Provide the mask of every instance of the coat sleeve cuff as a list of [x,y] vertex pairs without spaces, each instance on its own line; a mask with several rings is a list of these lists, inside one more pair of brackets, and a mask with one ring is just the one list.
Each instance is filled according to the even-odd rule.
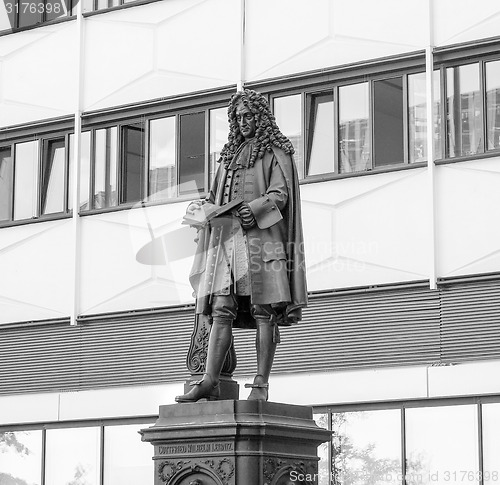
[[270,227],[283,219],[283,217],[277,205],[267,196],[263,196],[248,203],[256,221],[257,225],[260,229],[265,229]]

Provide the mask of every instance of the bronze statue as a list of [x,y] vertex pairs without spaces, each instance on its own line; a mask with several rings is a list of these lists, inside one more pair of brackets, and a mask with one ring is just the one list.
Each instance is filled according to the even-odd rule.
[[228,140],[221,153],[220,164],[209,194],[205,200],[194,201],[187,207],[186,218],[195,226],[199,221],[198,248],[190,278],[196,297],[196,313],[210,315],[211,327],[205,373],[202,380],[194,383],[190,391],[176,398],[176,402],[193,402],[201,399],[216,400],[219,396],[219,378],[226,354],[232,343],[232,328],[256,328],[257,371],[248,400],[268,400],[268,381],[279,337],[278,325],[288,326],[300,320],[302,307],[306,306],[307,301],[298,179],[292,155],[294,151],[292,144],[280,131],[264,96],[254,91],[245,89],[233,95],[228,108],[230,130]]

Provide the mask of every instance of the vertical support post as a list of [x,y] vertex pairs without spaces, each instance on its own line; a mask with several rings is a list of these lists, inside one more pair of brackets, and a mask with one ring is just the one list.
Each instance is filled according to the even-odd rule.
[[246,34],[246,0],[240,0],[240,74],[239,79],[237,85],[237,90],[239,91],[243,89],[246,77],[246,46],[245,42]]
[[70,320],[70,325],[76,325],[80,309],[80,295],[81,239],[80,216],[79,210],[80,204],[80,169],[81,147],[81,116],[83,108],[83,99],[84,47],[84,31],[83,0],[80,0],[77,5],[76,20],[77,32],[76,36],[77,48],[77,94],[75,102],[74,127],[73,165],[71,174],[73,190],[72,197],[72,205],[73,209],[72,218],[73,265],[72,270],[72,302]]
[[430,260],[429,271],[429,283],[430,289],[437,290],[437,265],[436,242],[436,175],[434,143],[434,122],[433,117],[434,95],[434,79],[433,46],[434,42],[433,29],[433,11],[432,4],[433,0],[428,0],[428,44],[425,51],[426,65],[426,110],[427,132],[427,158],[428,190],[427,190],[429,205],[429,256]]

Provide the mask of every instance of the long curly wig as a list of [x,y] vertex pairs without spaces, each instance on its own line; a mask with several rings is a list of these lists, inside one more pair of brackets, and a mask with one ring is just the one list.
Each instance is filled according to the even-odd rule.
[[256,123],[256,130],[252,152],[249,163],[252,167],[257,159],[262,158],[266,151],[271,151],[273,146],[277,147],[283,150],[288,154],[293,154],[294,150],[293,146],[289,139],[281,133],[274,116],[271,112],[266,98],[261,94],[253,90],[245,89],[246,90],[236,92],[231,98],[228,108],[228,112],[229,132],[228,141],[224,146],[221,152],[221,157],[219,161],[227,165],[230,163],[244,139],[240,132],[236,117],[236,108],[239,103],[243,103],[253,115]]

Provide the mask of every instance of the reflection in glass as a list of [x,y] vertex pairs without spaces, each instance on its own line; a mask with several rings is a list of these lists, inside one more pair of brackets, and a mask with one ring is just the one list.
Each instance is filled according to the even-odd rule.
[[[409,120],[409,159],[410,163],[423,161],[427,161],[427,122],[426,81],[426,73],[419,73],[408,76],[408,98]],[[440,100],[440,70],[434,71],[433,96],[434,155],[435,159],[442,159]]]
[[483,450],[483,476],[485,484],[492,483],[500,481],[500,442],[499,438],[500,434],[500,403],[482,404],[482,414]]
[[14,192],[15,196],[14,201],[14,219],[19,220],[32,218],[37,215],[37,201],[38,163],[38,141],[32,141],[15,145],[15,171]]
[[302,119],[302,109],[301,94],[296,95],[274,98],[274,115],[278,125],[282,133],[289,138],[295,148],[294,158],[299,174],[299,178],[303,179],[303,159],[302,148],[303,144]]
[[100,427],[86,427],[82,428],[48,429],[46,433],[45,483],[52,485],[99,485],[100,455]]
[[402,163],[404,162],[404,124],[403,119],[404,115],[403,104],[403,82],[402,77],[398,77],[374,82],[374,116],[373,120],[374,132],[373,150],[374,156],[374,166],[381,166]]
[[217,170],[220,153],[224,145],[227,141],[228,137],[229,128],[227,112],[227,108],[210,109],[210,183],[214,180],[215,174]]
[[0,221],[9,221],[12,217],[13,177],[13,161],[11,155],[11,147],[0,148]]
[[450,157],[466,156],[482,152],[482,102],[480,90],[479,64],[475,63],[446,69],[447,83],[447,132]]
[[201,193],[205,190],[204,186],[205,164],[205,115],[202,111],[201,113],[194,113],[180,116],[180,146],[179,169],[179,194],[186,194]]
[[105,427],[104,434],[104,483],[107,485],[133,485],[149,483],[153,474],[153,462],[151,459],[151,450],[138,439],[138,430],[149,426],[152,424],[132,424],[134,425],[111,426]]
[[[318,465],[318,479],[316,483],[319,485],[330,485],[329,476],[329,443],[325,442],[318,446],[318,456],[320,459]],[[325,429],[328,429],[328,413],[323,413],[321,414],[314,414],[313,418],[318,426]]]
[[150,120],[149,141],[149,196],[150,200],[161,200],[173,198],[177,196],[176,165],[176,134],[175,117]]
[[457,485],[465,483],[462,471],[467,471],[467,483],[473,485],[478,483],[478,450],[477,409],[475,405],[462,405],[460,406],[446,406],[430,408],[415,408],[406,410],[407,475],[413,479],[408,484],[428,485],[445,483],[451,485]]
[[144,139],[144,124],[140,122],[122,127],[123,146],[122,169],[121,192],[121,203],[136,202],[142,200],[142,192],[144,161],[144,150],[145,146]]
[[[80,205],[80,211],[89,210],[90,181],[90,166],[91,144],[91,131],[87,131],[81,133],[81,148],[80,171],[80,191],[79,195]],[[69,178],[68,201],[68,207],[71,211],[73,207],[73,174],[74,152],[74,134],[71,134],[69,138]]]
[[93,208],[97,209],[102,208],[116,206],[118,201],[117,198],[117,127],[95,130],[95,151],[94,174],[93,201]]
[[41,209],[41,214],[52,214],[64,211],[65,185],[65,163],[66,159],[65,140],[62,138],[55,140],[49,140],[44,143],[44,148],[42,160]]
[[401,461],[401,412],[397,410],[383,410],[337,413],[332,414],[332,484],[337,485],[399,485],[401,481],[402,466]]
[[496,149],[500,148],[500,61],[486,63],[486,95],[487,117],[487,131],[488,149]]
[[0,484],[41,485],[42,455],[42,430],[30,431],[8,432],[0,433]]
[[320,94],[313,95],[308,99],[309,103],[309,118],[308,126],[309,130],[308,139],[307,176],[324,173],[334,172],[334,111],[333,94],[329,92]]
[[370,169],[369,118],[369,98],[368,83],[361,83],[339,88],[339,139],[340,161],[339,171],[343,173],[356,172]]

